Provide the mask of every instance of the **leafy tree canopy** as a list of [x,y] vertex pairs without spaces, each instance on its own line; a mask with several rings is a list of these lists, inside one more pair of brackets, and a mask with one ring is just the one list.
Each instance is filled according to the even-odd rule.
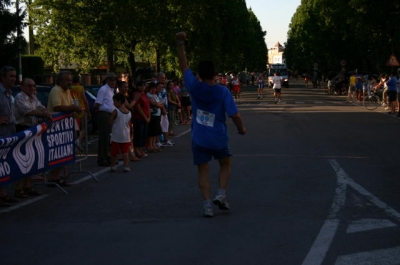
[[18,55],[19,45],[19,41],[21,41],[21,47],[24,47],[26,44],[22,36],[18,40],[17,35],[18,29],[22,31],[23,24],[22,22],[24,18],[25,14],[22,10],[18,10],[18,12],[12,13],[10,10],[12,2],[9,0],[0,0],[0,57],[1,67],[5,65],[11,65],[16,66],[17,59]]
[[48,65],[52,66],[56,70],[73,62],[78,63],[82,71],[87,71],[100,65],[107,65],[109,70],[115,70],[115,63],[123,64],[129,71],[134,71],[136,67],[136,61],[149,62],[157,65],[157,70],[172,71],[178,71],[175,47],[174,34],[181,30],[188,32],[187,52],[190,65],[196,65],[199,60],[207,58],[214,60],[218,66],[219,71],[265,69],[267,60],[266,56],[259,56],[266,53],[267,49],[264,39],[266,33],[261,28],[259,22],[243,0],[222,0],[218,1],[204,0],[193,1],[189,0],[156,0],[152,1],[136,0],[115,0],[111,1],[95,0],[36,0],[29,5],[29,13],[36,32],[35,41],[39,48],[38,52]]
[[314,63],[318,63],[318,70],[325,73],[329,71],[339,71],[341,67],[340,63],[343,59],[347,62],[346,70],[375,73],[382,72],[388,72],[392,70],[384,65],[392,53],[400,56],[400,2],[388,0],[377,1],[361,0],[339,0],[335,1],[325,0],[302,0],[301,4],[296,11],[292,18],[285,52],[288,65],[292,68],[304,73],[312,71]]

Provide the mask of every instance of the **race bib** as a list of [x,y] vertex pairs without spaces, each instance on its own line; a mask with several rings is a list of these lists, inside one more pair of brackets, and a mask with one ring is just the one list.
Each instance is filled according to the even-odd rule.
[[215,115],[215,114],[198,109],[197,112],[196,119],[197,123],[201,124],[205,126],[214,127]]

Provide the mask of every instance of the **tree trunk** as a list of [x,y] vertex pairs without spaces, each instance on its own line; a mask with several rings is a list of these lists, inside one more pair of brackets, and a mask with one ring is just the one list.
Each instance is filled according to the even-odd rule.
[[156,52],[156,73],[159,73],[161,71],[160,58],[159,49],[157,48],[155,48]]
[[107,72],[115,72],[114,57],[113,49],[112,45],[109,45],[108,49],[107,50],[107,63],[108,61],[107,68]]
[[135,73],[136,69],[135,55],[134,54],[132,51],[130,51],[128,57],[128,62],[131,72],[131,76]]

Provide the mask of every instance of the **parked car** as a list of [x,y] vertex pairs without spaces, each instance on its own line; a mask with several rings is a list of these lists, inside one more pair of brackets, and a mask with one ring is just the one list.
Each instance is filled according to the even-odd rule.
[[97,94],[102,85],[86,85],[88,86],[84,86],[85,91],[89,92],[91,94],[96,98],[97,96]]
[[142,81],[146,83],[148,83],[150,82],[152,77],[156,75],[154,68],[140,68],[142,69],[137,69],[132,76],[132,78],[135,82],[136,83],[138,81]]
[[[91,133],[95,132],[98,130],[97,125],[97,116],[95,111],[94,110],[94,103],[96,99],[94,95],[89,92],[85,90],[85,95],[89,105],[90,110],[92,117],[91,121],[88,122],[88,132]],[[43,105],[47,107],[50,91],[52,88],[51,86],[47,86],[37,85],[36,88],[36,95],[38,99]],[[12,87],[12,91],[14,98],[20,91],[21,93],[21,89],[19,85]]]
[[[36,95],[38,99],[43,105],[47,107],[48,100],[50,91],[52,87],[48,86],[38,85],[36,85]],[[16,85],[11,88],[13,96],[15,97],[20,91],[21,93],[21,89],[19,85]]]

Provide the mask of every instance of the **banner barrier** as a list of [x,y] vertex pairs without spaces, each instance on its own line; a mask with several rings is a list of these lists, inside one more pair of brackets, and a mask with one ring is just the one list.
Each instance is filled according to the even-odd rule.
[[54,122],[43,122],[26,130],[7,137],[0,137],[0,186],[11,183],[19,179],[31,176],[37,174],[75,162],[75,125],[73,113],[56,113],[52,115]]
[[[75,162],[72,166],[72,170],[68,172],[68,173],[67,177],[73,174],[79,174],[83,173],[87,174],[91,177],[98,182],[99,182],[98,178],[91,172],[86,170],[82,170],[82,162],[88,159],[88,147],[89,143],[88,126],[88,121],[87,112],[85,112],[84,117],[84,118],[81,122],[81,126],[84,126],[84,131],[80,130],[82,131],[79,132],[84,134],[84,136],[81,140],[80,144],[77,149],[78,149],[75,156]],[[60,187],[59,187],[64,193],[68,193],[65,190]],[[83,178],[82,181],[84,180]]]

